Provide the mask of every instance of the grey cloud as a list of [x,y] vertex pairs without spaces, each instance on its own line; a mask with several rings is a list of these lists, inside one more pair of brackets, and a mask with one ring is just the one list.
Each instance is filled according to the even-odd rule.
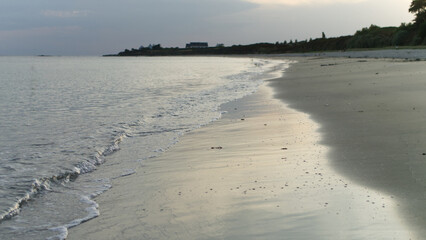
[[[349,7],[344,4],[332,4],[320,6],[278,6],[254,4],[244,0],[79,0],[0,0],[0,54],[22,54],[97,55],[108,53],[115,53],[124,49],[152,43],[160,43],[164,46],[181,46],[190,41],[207,41],[212,45],[219,42],[228,45],[241,43],[270,42],[319,37],[323,30],[328,36],[334,36],[353,33],[357,30],[370,24],[389,25],[404,21],[410,21],[412,17],[403,16],[411,0],[369,0],[359,4],[353,4]],[[377,9],[383,9],[382,6],[387,6],[384,13],[378,14]],[[406,7],[399,5],[402,1],[406,3]]]
[[88,16],[90,13],[90,11],[86,10],[71,10],[67,11],[49,10],[44,10],[46,11],[42,11],[42,15],[43,15],[47,17],[53,17],[64,18],[83,17]]

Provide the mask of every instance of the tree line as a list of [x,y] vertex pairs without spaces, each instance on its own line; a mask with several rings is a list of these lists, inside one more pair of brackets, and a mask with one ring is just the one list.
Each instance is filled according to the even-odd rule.
[[112,56],[159,56],[182,55],[218,55],[241,54],[263,54],[286,53],[294,53],[320,51],[344,51],[349,49],[382,48],[387,47],[410,46],[426,45],[426,0],[413,0],[408,11],[415,15],[414,19],[410,24],[403,23],[398,27],[381,27],[374,25],[369,26],[357,31],[354,35],[331,38],[327,38],[323,31],[321,38],[298,41],[267,43],[259,43],[247,45],[236,45],[225,47],[222,45],[214,47],[196,49],[176,48],[163,48],[160,44],[152,45],[148,47],[141,47],[137,49],[126,50]]

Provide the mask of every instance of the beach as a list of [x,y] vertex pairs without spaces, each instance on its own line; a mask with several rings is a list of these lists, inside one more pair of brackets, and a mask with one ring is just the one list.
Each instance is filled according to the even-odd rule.
[[337,172],[362,185],[394,197],[399,206],[398,215],[416,235],[415,239],[424,239],[425,231],[426,210],[424,205],[425,197],[425,129],[424,125],[425,105],[424,62],[395,59],[320,59],[310,58],[290,69],[282,81],[274,81],[273,85],[280,90],[277,96],[289,102],[291,107],[311,114],[313,119],[321,124],[320,131],[324,138],[322,144],[330,147],[329,158],[333,167]]
[[[423,78],[425,74],[424,63],[399,60],[334,58],[291,58],[295,62],[285,72],[283,77],[268,81],[256,94],[222,105],[223,117],[215,122],[184,135],[174,147],[159,157],[143,161],[134,173],[112,180],[112,189],[94,199],[99,205],[100,216],[69,230],[68,239],[423,239],[426,214],[424,203],[426,149],[423,144],[426,140],[423,120],[426,115]],[[124,145],[122,150],[110,156],[112,162],[125,158],[137,158],[137,152],[129,152]]]

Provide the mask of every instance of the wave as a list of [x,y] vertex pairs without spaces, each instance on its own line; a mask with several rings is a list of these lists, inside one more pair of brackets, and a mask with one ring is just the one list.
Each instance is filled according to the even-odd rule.
[[98,166],[105,162],[105,157],[112,154],[120,149],[119,145],[123,140],[125,138],[129,136],[127,133],[121,131],[108,146],[103,149],[96,152],[89,160],[80,162],[76,165],[72,171],[66,171],[57,175],[52,176],[47,178],[35,179],[32,183],[28,191],[22,197],[18,198],[16,202],[6,211],[0,214],[0,223],[5,220],[8,220],[20,213],[22,207],[29,201],[44,191],[51,191],[51,184],[66,184],[67,182],[75,180],[80,174],[84,174],[92,172],[96,170]]
[[[56,235],[48,238],[46,239],[50,240],[62,240],[67,238],[68,234],[68,230],[81,224],[95,218],[99,216],[100,214],[99,209],[98,211],[99,205],[92,199],[104,192],[108,190],[106,189],[104,190],[91,195],[90,197],[84,196],[82,196],[80,200],[81,202],[89,205],[90,206],[86,208],[86,212],[88,213],[85,217],[77,219],[74,220],[69,223],[62,226],[51,228],[49,230],[60,233]],[[111,187],[110,185],[109,188]]]

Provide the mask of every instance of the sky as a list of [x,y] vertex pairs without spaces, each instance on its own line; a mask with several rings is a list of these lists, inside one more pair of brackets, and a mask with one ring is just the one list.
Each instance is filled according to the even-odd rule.
[[208,42],[212,47],[221,42],[227,46],[237,44],[247,44],[261,42],[277,42],[320,38],[323,31],[328,38],[353,34],[357,31],[372,24],[380,26],[399,26],[402,22],[409,23],[415,17],[407,11],[412,0],[118,0],[0,0],[0,55],[70,55],[74,56],[85,55],[98,55],[117,53],[125,49],[137,48],[151,44],[160,44],[165,47],[184,47],[186,43],[197,41]]

